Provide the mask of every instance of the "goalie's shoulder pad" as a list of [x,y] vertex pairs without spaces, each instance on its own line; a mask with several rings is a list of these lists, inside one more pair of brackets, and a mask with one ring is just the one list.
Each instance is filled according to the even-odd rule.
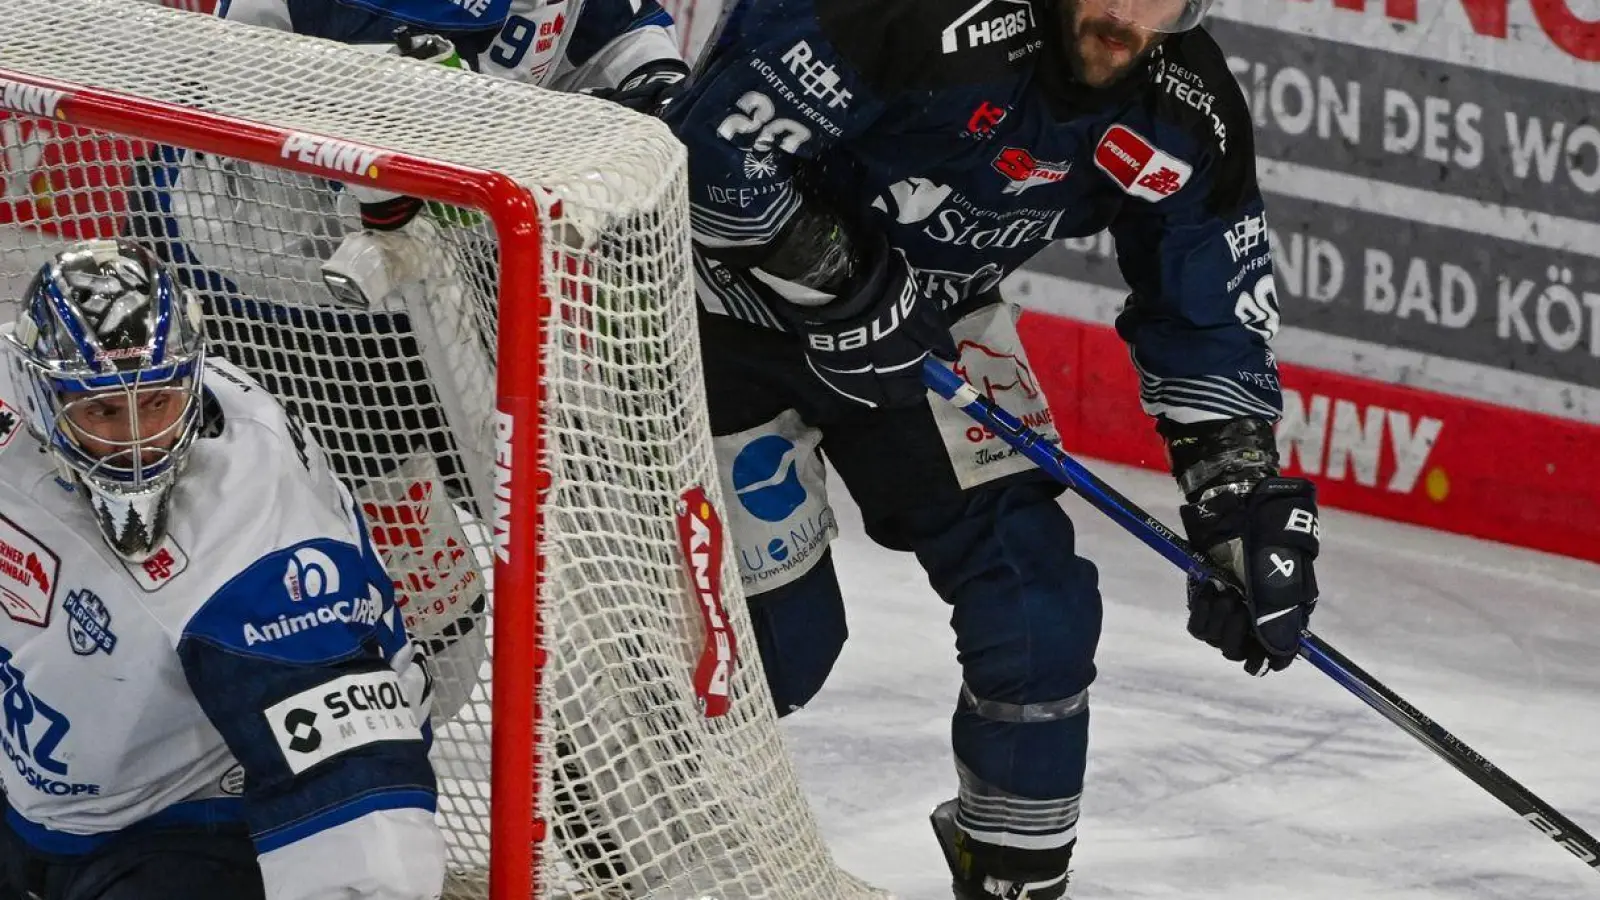
[[1040,0],[877,0],[868,4],[855,0],[815,0],[819,26],[841,55],[882,96],[908,91],[934,91],[1024,76],[1042,46],[1046,7]]

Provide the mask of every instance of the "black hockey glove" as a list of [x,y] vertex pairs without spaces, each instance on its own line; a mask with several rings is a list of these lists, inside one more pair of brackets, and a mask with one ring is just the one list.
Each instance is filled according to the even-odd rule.
[[922,362],[929,353],[948,361],[957,358],[947,319],[937,303],[917,287],[902,252],[892,248],[880,237],[869,259],[870,269],[851,279],[852,288],[837,299],[820,306],[805,306],[784,302],[773,304],[805,342],[805,354],[812,371],[833,391],[868,408],[913,406],[926,401],[927,391],[922,374]]
[[1314,484],[1304,479],[1279,477],[1271,427],[1265,421],[1249,419],[1217,424],[1164,427],[1175,469],[1189,501],[1180,511],[1191,544],[1212,558],[1242,586],[1243,594],[1208,581],[1190,580],[1188,632],[1221,651],[1226,659],[1239,661],[1251,675],[1288,668],[1297,655],[1299,633],[1307,626],[1318,596],[1314,567],[1319,548],[1319,532]]
[[686,89],[689,67],[680,60],[664,58],[642,65],[622,80],[617,87],[609,89],[597,88],[581,91],[586,94],[602,98],[647,115],[658,115]]
[[[350,186],[360,205],[360,216],[364,230],[391,231],[405,227],[426,205],[426,201],[419,198],[372,189]],[[393,52],[401,57],[436,63],[449,68],[463,68],[463,63],[453,43],[443,36],[416,31],[407,26],[395,30]]]

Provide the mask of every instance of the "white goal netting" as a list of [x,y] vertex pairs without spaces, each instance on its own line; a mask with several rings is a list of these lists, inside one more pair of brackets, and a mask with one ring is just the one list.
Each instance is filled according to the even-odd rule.
[[[797,785],[764,685],[731,553],[722,555],[720,599],[738,648],[727,714],[710,717],[697,693],[723,627],[693,590],[681,532],[684,492],[703,487],[713,509],[721,504],[706,422],[689,266],[683,150],[659,124],[607,104],[125,0],[6,0],[0,26],[0,285],[14,298],[44,259],[71,238],[118,235],[142,240],[175,266],[206,308],[212,351],[244,367],[309,427],[361,504],[414,630],[432,647],[441,707],[435,719],[441,821],[451,850],[451,897],[486,897],[492,847],[498,900],[536,874],[540,898],[847,900],[882,896],[835,867]],[[322,266],[358,227],[347,181],[442,199],[406,228],[372,244],[388,286],[366,306],[337,303],[323,285]],[[536,739],[520,738],[496,713],[522,723],[537,709]],[[536,501],[537,529],[518,509]],[[538,641],[522,611],[538,610]]]

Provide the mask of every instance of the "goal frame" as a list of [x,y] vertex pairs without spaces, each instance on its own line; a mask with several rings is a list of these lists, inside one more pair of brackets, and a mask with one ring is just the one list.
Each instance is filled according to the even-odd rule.
[[[544,393],[541,355],[525,349],[544,346],[552,302],[543,292],[541,214],[528,189],[507,175],[362,143],[381,154],[365,183],[382,189],[477,210],[491,219],[499,244],[496,416],[511,424],[516,441],[496,437],[496,482],[493,530],[495,602],[493,640],[495,690],[491,699],[489,895],[492,900],[523,900],[536,896],[539,848],[548,826],[538,812],[539,725],[538,682],[546,663],[537,595],[543,565],[536,538],[542,526],[539,499],[551,485],[543,464],[544,442],[541,414]],[[303,161],[286,147],[297,135],[351,143],[335,136],[278,127],[0,67],[0,80],[38,88],[50,101],[47,114],[54,122],[231,157],[316,176],[345,180],[348,173]],[[9,107],[0,93],[0,110],[37,118],[39,111]]]

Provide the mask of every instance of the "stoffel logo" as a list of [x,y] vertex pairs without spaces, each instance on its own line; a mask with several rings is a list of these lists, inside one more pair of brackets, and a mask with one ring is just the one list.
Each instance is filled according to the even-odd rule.
[[719,717],[729,711],[732,672],[736,657],[736,641],[721,598],[721,578],[724,540],[722,523],[701,486],[696,485],[685,491],[677,503],[676,521],[680,546],[686,563],[690,589],[695,598],[705,632],[701,654],[694,675],[694,687],[703,715],[708,718]]

